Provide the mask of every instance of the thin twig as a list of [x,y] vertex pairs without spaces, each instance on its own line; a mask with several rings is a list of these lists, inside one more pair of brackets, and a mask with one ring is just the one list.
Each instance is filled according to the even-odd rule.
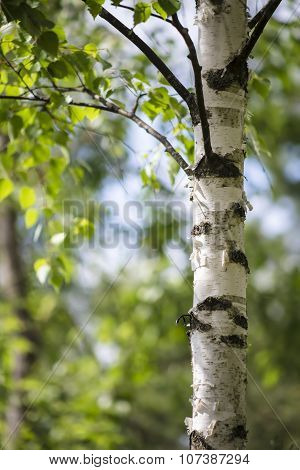
[[256,44],[263,32],[265,27],[271,18],[273,14],[281,2],[283,0],[270,0],[257,14],[249,23],[250,29],[252,24],[254,28],[252,33],[242,49],[239,55],[240,60],[247,60]]
[[146,96],[146,93],[142,93],[138,95],[136,99],[136,101],[132,110],[132,113],[135,114],[138,108],[140,99],[145,96]]
[[210,130],[206,110],[204,98],[202,79],[202,68],[198,60],[196,49],[194,43],[189,34],[188,29],[183,26],[180,21],[177,14],[172,15],[172,22],[174,26],[183,38],[188,48],[189,52],[188,58],[190,59],[193,68],[195,80],[195,87],[198,107],[200,118],[204,144],[205,153],[207,157],[211,156],[212,152]]
[[266,9],[269,8],[271,3],[273,3],[274,0],[269,0],[256,14],[256,15],[249,20],[248,25],[251,31],[253,29],[264,14]]

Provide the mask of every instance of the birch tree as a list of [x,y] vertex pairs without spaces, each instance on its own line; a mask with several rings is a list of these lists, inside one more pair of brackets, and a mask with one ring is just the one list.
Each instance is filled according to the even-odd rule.
[[[181,4],[179,0],[138,1],[126,6],[119,0],[113,0],[104,7],[104,0],[84,0],[85,7],[96,21],[115,30],[138,54],[133,63],[136,69],[131,70],[119,61],[113,64],[114,54],[107,58],[91,40],[81,48],[70,43],[59,26],[49,16],[45,5],[22,1],[2,0],[1,74],[1,98],[6,104],[4,115],[12,137],[8,149],[8,158],[4,161],[0,186],[1,199],[14,196],[13,171],[17,178],[32,178],[24,173],[24,168],[14,167],[11,161],[21,143],[34,157],[26,169],[35,168],[40,179],[40,167],[50,160],[68,172],[69,164],[65,151],[70,134],[75,133],[79,121],[100,119],[103,114],[118,116],[137,125],[156,140],[187,177],[193,214],[191,267],[194,272],[194,293],[193,308],[178,317],[186,326],[191,345],[193,377],[192,417],[185,420],[192,449],[241,449],[245,447],[247,435],[246,410],[246,362],[247,340],[246,287],[249,268],[244,246],[244,224],[247,212],[251,207],[244,192],[245,124],[247,89],[249,78],[248,59],[272,15],[280,4],[280,0],[270,0],[253,18],[249,18],[246,0],[199,0],[186,6],[193,9],[199,40],[196,44],[181,19]],[[150,47],[136,31],[136,26],[147,21],[164,22],[164,28],[175,28],[179,40],[185,43],[187,54],[184,68],[191,67],[193,72],[193,88],[186,86],[157,51]],[[43,258],[36,261],[35,268],[39,279],[44,283],[48,277],[57,288],[70,276],[64,258],[56,254],[51,260]],[[177,120],[174,135],[171,139],[153,122],[158,116],[164,121]],[[26,211],[28,228],[34,225],[40,214]],[[41,130],[39,138],[39,155],[32,140],[38,126]],[[129,10],[131,25],[123,20],[124,10]],[[144,180],[152,182],[156,174],[144,174]],[[138,56],[152,66],[140,67]],[[44,167],[42,178],[51,177],[51,164],[45,175]],[[55,191],[50,187],[46,197],[51,200]],[[194,145],[190,146],[189,135],[193,131]],[[58,159],[48,147],[61,153]],[[128,89],[135,98],[129,98]],[[191,147],[195,154],[191,159]]]

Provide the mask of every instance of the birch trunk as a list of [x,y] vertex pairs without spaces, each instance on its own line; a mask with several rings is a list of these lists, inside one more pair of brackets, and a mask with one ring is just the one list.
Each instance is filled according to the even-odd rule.
[[[213,154],[210,160],[204,158],[203,140],[200,126],[195,128],[195,139],[197,175],[192,183],[193,227],[193,250],[191,261],[194,274],[194,308],[189,312],[193,375],[193,417],[186,420],[192,449],[243,449],[246,442],[246,412],[245,408],[247,324],[246,305],[246,280],[249,269],[244,250],[244,222],[248,203],[243,188],[243,171],[244,151],[243,134],[247,79],[247,67],[245,63],[236,64],[234,60],[247,35],[246,1],[236,0],[199,0],[196,22],[199,28],[199,57],[202,68],[204,95],[209,121]],[[224,69],[228,63],[233,64],[228,68]]]

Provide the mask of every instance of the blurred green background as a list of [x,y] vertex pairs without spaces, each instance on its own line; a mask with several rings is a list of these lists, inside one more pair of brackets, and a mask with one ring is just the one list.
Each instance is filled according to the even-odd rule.
[[[141,141],[141,134],[117,120],[106,118],[101,125],[101,135],[80,129],[70,148],[73,160],[88,162],[89,170],[77,189],[67,177],[64,183],[65,198],[80,199],[80,210],[86,210],[88,200],[97,200],[101,208],[95,236],[74,248],[75,272],[72,282],[59,292],[38,283],[31,267],[37,253],[42,250],[41,242],[33,243],[33,232],[24,230],[24,221],[17,212],[14,228],[17,239],[15,250],[19,253],[26,280],[25,303],[31,319],[35,337],[32,342],[19,336],[21,326],[13,312],[19,307],[8,297],[4,286],[0,285],[0,359],[0,433],[2,443],[7,439],[7,417],[14,407],[15,392],[14,371],[16,354],[31,355],[31,363],[25,377],[19,385],[24,416],[12,445],[20,449],[174,449],[187,448],[188,442],[183,421],[190,414],[191,376],[189,344],[183,327],[176,325],[176,319],[190,308],[192,300],[192,279],[188,258],[190,250],[188,212],[176,214],[166,209],[167,201],[186,203],[187,195],[181,175],[177,177],[174,192],[165,175],[165,164],[158,158],[154,167],[161,165],[160,189],[142,188],[139,171],[145,164],[141,156],[144,147],[151,148],[151,141]],[[248,382],[248,449],[294,449],[300,441],[300,366],[299,343],[300,321],[299,217],[300,167],[299,70],[296,65],[299,54],[299,29],[291,17],[286,24],[279,18],[272,21],[257,48],[251,65],[258,77],[252,79],[249,96],[249,149],[246,164],[246,190],[254,208],[247,220],[247,250],[251,271],[248,292],[249,337]],[[142,215],[131,218],[131,224],[122,219],[125,201],[141,201]],[[79,34],[80,23],[71,3],[66,2],[69,21],[79,26],[72,34]],[[1,276],[5,277],[4,259],[7,248],[4,242],[1,247]],[[181,64],[170,41],[175,70]],[[109,229],[118,242],[107,247]],[[138,245],[128,249],[128,240],[135,239],[139,232]],[[113,214],[115,206],[109,207],[108,201],[114,201],[119,208],[118,214]],[[255,146],[251,140],[253,128],[256,128]],[[152,210],[146,209],[146,201],[153,201]],[[104,31],[98,26],[97,33],[100,41]],[[155,31],[148,34],[157,41],[158,35]],[[163,203],[159,209],[154,201]],[[113,142],[105,133],[114,136]]]

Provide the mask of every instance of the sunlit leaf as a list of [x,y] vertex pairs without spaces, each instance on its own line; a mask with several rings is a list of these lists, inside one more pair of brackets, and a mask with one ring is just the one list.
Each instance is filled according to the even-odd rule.
[[89,11],[92,15],[95,18],[101,11],[102,6],[105,0],[84,0],[87,6]]
[[22,209],[26,209],[34,204],[36,200],[36,196],[35,191],[34,189],[26,186],[27,187],[22,187],[19,194],[19,201],[22,208]]
[[161,8],[167,15],[168,16],[170,16],[176,13],[180,8],[181,4],[180,0],[158,0],[158,4]]
[[148,21],[147,20],[151,14],[151,4],[143,2],[139,2],[135,5],[134,10],[134,26],[135,26],[140,23]]
[[4,200],[6,198],[13,192],[14,186],[13,182],[9,179],[0,179],[0,201]]
[[39,259],[35,261],[34,265],[34,269],[37,277],[40,283],[43,284],[45,283],[47,279],[50,272],[51,268],[49,264],[47,259],[43,258],[39,258]]
[[35,208],[28,208],[25,214],[25,225],[28,229],[35,225],[36,221],[37,222],[39,215],[39,213],[37,209]]

